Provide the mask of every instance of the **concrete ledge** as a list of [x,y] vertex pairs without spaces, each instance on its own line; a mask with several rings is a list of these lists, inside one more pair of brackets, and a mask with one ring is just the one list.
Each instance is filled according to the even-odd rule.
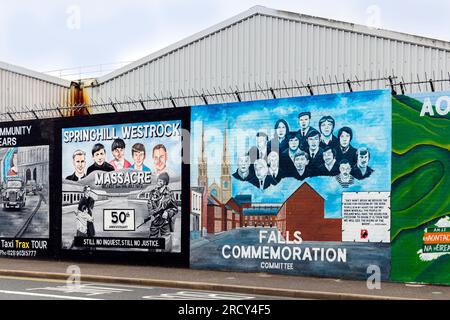
[[[152,279],[135,278],[113,277],[93,275],[80,275],[81,281],[122,284],[127,285],[156,286],[161,287],[178,288],[196,290],[217,291],[261,295],[267,295],[284,297],[289,298],[314,299],[333,300],[416,300],[398,297],[355,294],[330,292],[312,291],[284,289],[245,286],[218,284],[216,283],[209,283]],[[43,279],[48,279],[67,280],[70,275],[62,273],[38,272],[30,271],[4,270],[0,269],[0,275],[5,276],[23,277]]]

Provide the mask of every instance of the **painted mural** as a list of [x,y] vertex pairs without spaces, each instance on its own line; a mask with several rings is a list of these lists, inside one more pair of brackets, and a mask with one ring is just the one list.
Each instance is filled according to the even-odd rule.
[[181,120],[174,121],[116,124],[85,127],[62,128],[62,248],[72,250],[87,250],[85,249],[159,252],[181,252]]
[[51,197],[50,170],[51,166],[50,157],[50,148],[48,138],[39,121],[25,121],[14,123],[0,123],[0,253],[0,257],[14,258],[19,257],[43,257],[49,254],[51,238],[50,234]]
[[191,211],[191,242],[190,263],[192,268],[199,268],[356,278],[367,278],[367,267],[375,265],[380,268],[383,280],[389,278],[390,264],[391,116],[391,94],[387,91],[364,92],[192,107],[191,129],[191,199],[195,196],[203,199]]
[[397,96],[393,98],[393,138],[392,171],[392,227],[391,231],[392,251],[392,267],[391,280],[409,282],[417,282],[450,284],[450,200],[449,196],[450,180],[450,118],[448,114],[450,110],[450,92],[417,94],[408,96]]

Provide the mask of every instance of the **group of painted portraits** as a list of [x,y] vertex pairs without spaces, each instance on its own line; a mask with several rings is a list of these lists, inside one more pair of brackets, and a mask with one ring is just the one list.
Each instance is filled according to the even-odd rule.
[[357,148],[351,144],[355,134],[350,127],[342,127],[334,135],[336,123],[332,116],[324,116],[319,121],[319,131],[311,126],[311,112],[301,112],[298,116],[299,130],[290,130],[288,123],[285,119],[277,120],[274,127],[275,133],[271,139],[265,132],[256,133],[256,146],[251,147],[246,153],[239,158],[238,168],[233,175],[235,179],[247,182],[262,190],[278,184],[282,179],[291,178],[302,181],[308,178],[323,176],[334,178],[343,188],[347,188],[357,180],[363,180],[369,178],[374,170],[369,167],[370,151],[367,147],[361,146]]
[[92,172],[97,170],[109,172],[125,169],[134,170],[153,173],[157,175],[165,172],[172,176],[167,166],[167,148],[162,144],[155,145],[151,148],[152,152],[153,170],[144,163],[147,157],[147,150],[143,143],[136,143],[131,147],[132,163],[125,158],[125,151],[126,145],[123,139],[118,138],[114,140],[111,146],[111,154],[112,158],[108,163],[107,158],[107,152],[104,145],[100,143],[95,144],[89,152],[92,157],[92,164],[86,168],[87,164],[87,155],[85,151],[80,149],[74,151],[72,157],[74,172],[65,179],[75,181],[79,181],[87,176]]

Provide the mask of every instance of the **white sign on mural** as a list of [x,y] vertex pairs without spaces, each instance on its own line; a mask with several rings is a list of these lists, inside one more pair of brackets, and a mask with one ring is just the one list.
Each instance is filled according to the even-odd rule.
[[342,240],[346,242],[381,242],[390,243],[390,192],[344,192],[342,195],[342,225],[343,231],[342,236]]

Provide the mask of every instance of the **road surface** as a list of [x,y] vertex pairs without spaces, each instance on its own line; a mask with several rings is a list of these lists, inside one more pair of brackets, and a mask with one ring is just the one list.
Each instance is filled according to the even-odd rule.
[[283,297],[267,296],[218,292],[203,291],[184,289],[125,285],[101,283],[83,282],[77,284],[76,281],[68,282],[61,280],[26,278],[0,276],[0,300],[233,300],[240,301],[265,300],[287,300]]

